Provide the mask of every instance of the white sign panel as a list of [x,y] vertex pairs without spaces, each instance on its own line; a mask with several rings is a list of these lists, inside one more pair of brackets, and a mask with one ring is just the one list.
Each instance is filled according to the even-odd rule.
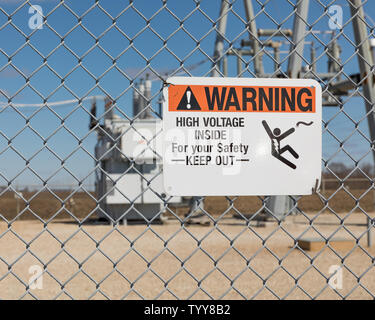
[[321,160],[322,138],[321,123],[322,111],[320,86],[315,80],[304,79],[206,78],[174,77],[167,80],[167,85],[163,91],[164,98],[163,113],[163,168],[165,189],[168,194],[178,196],[229,195],[300,195],[311,194],[313,189],[319,186],[321,175]]

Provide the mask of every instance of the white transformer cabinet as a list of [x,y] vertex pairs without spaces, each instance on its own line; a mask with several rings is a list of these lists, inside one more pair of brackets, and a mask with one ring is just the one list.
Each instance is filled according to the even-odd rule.
[[118,220],[148,220],[160,217],[160,213],[164,211],[166,204],[182,204],[182,197],[167,197],[163,188],[161,130],[162,130],[161,120],[154,118],[138,119],[131,122],[109,113],[98,133],[98,142],[95,149],[96,155],[100,169],[97,170],[96,189],[100,203],[99,216],[103,218]]

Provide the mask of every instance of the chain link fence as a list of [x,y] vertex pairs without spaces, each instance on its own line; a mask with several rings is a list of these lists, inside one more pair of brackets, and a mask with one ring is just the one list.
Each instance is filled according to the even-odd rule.
[[[112,1],[56,0],[46,1],[0,0],[0,299],[328,299],[373,299],[375,294],[374,250],[371,246],[371,231],[374,225],[374,145],[375,134],[373,105],[375,100],[372,53],[374,24],[370,16],[374,6],[370,1],[270,0]],[[309,78],[319,81],[323,90],[323,145],[322,176],[328,182],[311,196],[269,197],[167,197],[162,188],[161,155],[152,144],[161,133],[163,86],[169,76],[205,76]],[[143,145],[141,159],[132,156],[139,144]]]

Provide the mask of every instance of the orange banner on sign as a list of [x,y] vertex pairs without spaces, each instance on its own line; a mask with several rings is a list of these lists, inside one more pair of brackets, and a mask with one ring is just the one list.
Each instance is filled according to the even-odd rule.
[[281,113],[285,112],[308,113],[315,113],[315,87],[267,87],[253,86],[249,87],[241,86],[183,85],[170,85],[168,89],[168,111],[216,112],[274,112]]

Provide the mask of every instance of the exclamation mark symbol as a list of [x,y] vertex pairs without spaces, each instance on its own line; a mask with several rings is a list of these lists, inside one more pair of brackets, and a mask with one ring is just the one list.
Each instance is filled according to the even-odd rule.
[[191,107],[190,101],[191,97],[191,91],[190,90],[186,92],[187,98],[187,109],[190,109]]

